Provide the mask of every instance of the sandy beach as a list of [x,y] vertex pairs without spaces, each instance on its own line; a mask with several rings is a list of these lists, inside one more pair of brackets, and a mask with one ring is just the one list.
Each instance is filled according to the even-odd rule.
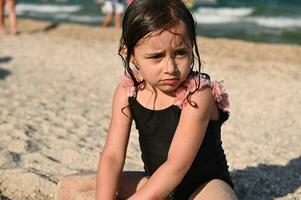
[[[0,34],[0,200],[55,200],[58,180],[64,175],[81,172],[91,172],[96,170],[99,156],[103,147],[110,119],[112,94],[120,76],[123,72],[122,62],[117,53],[120,31],[113,28],[104,28],[65,24],[58,24],[29,20],[19,20],[21,34],[17,36]],[[223,145],[239,199],[261,199],[265,200],[276,199],[301,199],[301,147],[300,143],[301,133],[301,46],[255,43],[224,39],[212,39],[200,37],[198,42],[203,63],[203,71],[210,74],[213,80],[223,80],[230,97],[230,118],[223,127]],[[137,139],[137,133],[133,125],[125,168],[127,170],[141,170],[142,166]]]

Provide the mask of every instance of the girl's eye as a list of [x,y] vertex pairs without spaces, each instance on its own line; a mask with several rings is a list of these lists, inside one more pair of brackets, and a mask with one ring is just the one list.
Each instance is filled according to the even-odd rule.
[[151,55],[150,59],[154,59],[157,60],[162,58],[162,55],[160,54],[152,56]]
[[187,54],[187,51],[183,50],[180,50],[175,52],[175,56],[183,56]]

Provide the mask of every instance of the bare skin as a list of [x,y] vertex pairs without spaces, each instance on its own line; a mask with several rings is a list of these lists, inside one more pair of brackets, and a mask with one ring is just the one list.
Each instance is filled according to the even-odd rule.
[[6,30],[4,24],[4,7],[6,3],[7,5],[9,16],[8,16],[10,27],[10,32],[15,35],[19,33],[18,29],[17,28],[17,20],[15,7],[16,5],[16,0],[0,0],[0,32],[6,32]]
[[117,28],[121,28],[122,22],[122,13],[115,13],[115,17],[114,15],[115,19],[114,18],[115,21],[115,27]]
[[[59,200],[70,200],[76,198],[86,200],[90,200],[95,199],[96,181],[96,173],[88,173],[86,174],[76,174],[67,176],[60,180],[59,185]],[[118,189],[118,194],[116,197],[119,199],[127,199],[146,183],[148,179],[143,172],[136,172],[123,172],[121,175],[119,184]]]
[[106,15],[103,21],[102,26],[104,27],[108,27],[110,24],[113,18],[113,13],[110,13]]
[[189,198],[189,200],[201,200],[205,199],[216,200],[224,199],[222,200],[237,200],[237,198],[232,188],[225,182],[221,180],[217,179],[214,179],[202,185],[194,191],[194,192]]
[[[91,200],[95,199],[96,181],[96,173],[88,173],[86,174],[76,174],[67,176],[62,179],[59,183],[59,200],[69,200],[74,199]],[[219,199],[228,200],[236,200],[237,198],[233,190],[228,184],[223,181],[218,179],[214,179],[204,184],[197,188],[189,198],[189,200],[200,200],[204,199],[221,200]],[[123,172],[121,176],[119,185],[118,194],[116,197],[120,200],[129,198],[133,194],[137,191],[147,182],[148,178],[144,176],[144,172]]]
[[102,26],[105,27],[109,27],[112,21],[114,20],[115,26],[116,28],[120,28],[122,23],[122,12],[118,12],[120,11],[116,10],[116,6],[114,12],[110,12],[106,14],[102,23]]
[[4,21],[4,9],[5,1],[4,0],[0,0],[0,32],[5,32]]
[[113,14],[114,13],[110,13],[106,15],[102,24],[103,27],[107,27],[111,25],[110,24],[113,19],[114,16],[115,26],[116,28],[120,28],[121,27],[122,15],[121,13],[117,13]]

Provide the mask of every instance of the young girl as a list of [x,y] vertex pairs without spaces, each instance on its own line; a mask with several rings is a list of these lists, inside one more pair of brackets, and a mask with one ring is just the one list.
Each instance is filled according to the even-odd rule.
[[[189,10],[181,0],[137,0],[130,4],[124,15],[119,53],[123,60],[125,67],[125,74],[116,89],[113,100],[112,117],[106,142],[99,163],[96,179],[96,200],[111,199],[150,200],[173,199],[179,200],[192,199],[236,199],[224,152],[221,144],[221,126],[228,118],[228,96],[219,82],[211,82],[208,75],[200,73],[200,59],[197,46],[194,20]],[[139,141],[145,170],[141,172],[122,172],[132,120],[134,120],[139,133]],[[87,191],[95,186],[95,175],[87,175],[85,184],[78,182],[76,176],[66,177],[61,183],[61,197],[67,199],[72,190]]]

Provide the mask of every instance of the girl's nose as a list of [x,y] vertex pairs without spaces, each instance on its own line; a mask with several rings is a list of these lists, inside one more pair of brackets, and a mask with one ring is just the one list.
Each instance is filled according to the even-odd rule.
[[167,60],[166,67],[166,72],[169,74],[175,74],[176,71],[177,73],[177,66],[175,60],[172,58],[171,58]]

